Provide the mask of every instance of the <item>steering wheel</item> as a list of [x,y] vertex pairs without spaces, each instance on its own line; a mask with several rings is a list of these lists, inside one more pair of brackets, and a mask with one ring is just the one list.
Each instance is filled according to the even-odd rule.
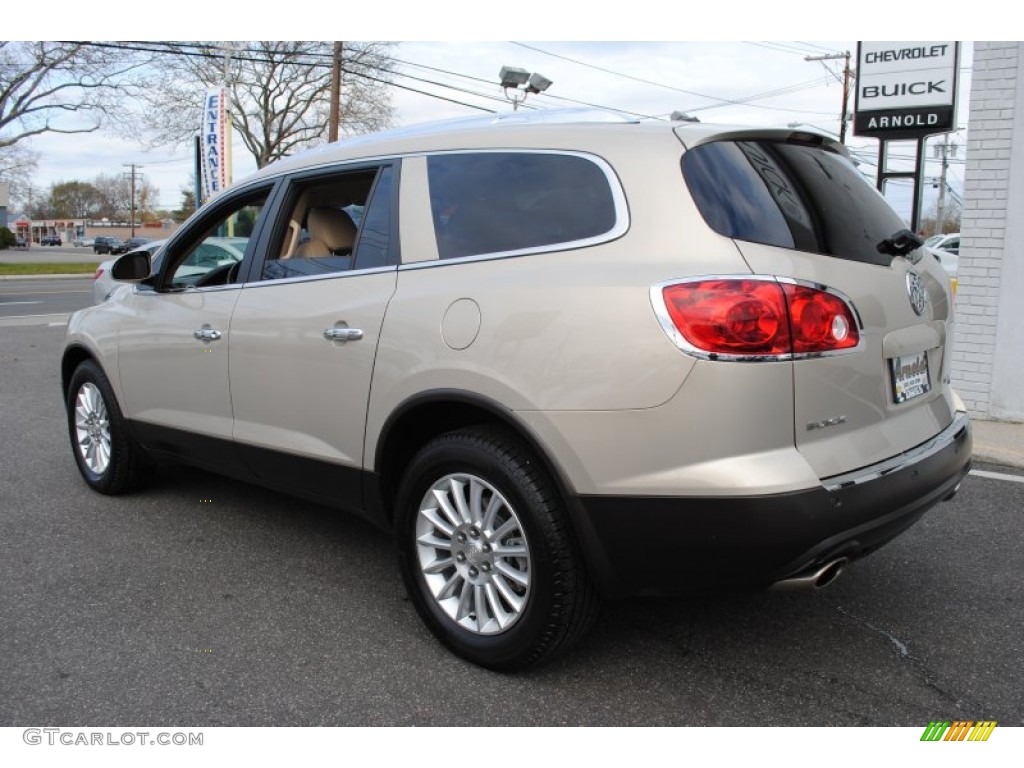
[[[222,265],[210,271],[197,280],[194,284],[196,288],[216,285],[225,285],[231,283],[233,278],[237,276],[238,270],[241,262],[234,262],[234,263]],[[234,270],[234,275],[231,274]]]

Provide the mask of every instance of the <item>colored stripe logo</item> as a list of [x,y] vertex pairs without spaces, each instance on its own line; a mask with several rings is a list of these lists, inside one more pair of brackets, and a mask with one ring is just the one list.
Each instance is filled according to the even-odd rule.
[[921,741],[987,741],[997,724],[997,721],[931,721],[921,736]]

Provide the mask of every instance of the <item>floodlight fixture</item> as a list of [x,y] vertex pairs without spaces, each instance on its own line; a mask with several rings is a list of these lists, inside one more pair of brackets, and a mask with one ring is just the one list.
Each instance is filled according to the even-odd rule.
[[537,94],[547,90],[552,84],[551,80],[536,72],[531,73],[524,69],[517,67],[502,66],[499,74],[500,82],[506,98],[512,102],[514,111],[531,93]]
[[525,69],[514,67],[503,66],[500,71],[499,75],[502,88],[517,88],[527,83],[530,78],[530,73]]
[[530,75],[526,89],[527,93],[539,93],[544,91],[552,85],[552,81],[549,79],[538,73],[535,72]]

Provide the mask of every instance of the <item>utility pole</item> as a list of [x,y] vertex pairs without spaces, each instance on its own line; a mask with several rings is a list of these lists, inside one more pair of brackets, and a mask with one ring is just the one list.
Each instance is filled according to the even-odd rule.
[[329,129],[328,142],[332,143],[338,140],[340,117],[340,103],[341,71],[344,47],[344,41],[335,41],[332,60],[332,75],[330,101]]
[[942,138],[942,143],[934,147],[936,158],[941,159],[941,169],[939,187],[939,196],[937,205],[936,228],[935,234],[943,234],[945,218],[945,201],[947,185],[947,174],[949,166],[949,156],[956,157],[958,145],[955,143],[949,144],[950,133],[945,133]]
[[805,61],[823,61],[845,59],[842,82],[842,103],[840,137],[840,142],[845,144],[845,140],[848,120],[848,113],[849,97],[852,74],[850,66],[851,52],[846,50],[844,53],[805,57]]
[[122,164],[126,167],[131,167],[131,172],[130,176],[131,182],[131,201],[130,205],[131,227],[131,236],[135,237],[135,212],[136,208],[135,204],[136,196],[136,170],[145,167],[134,163],[129,164]]

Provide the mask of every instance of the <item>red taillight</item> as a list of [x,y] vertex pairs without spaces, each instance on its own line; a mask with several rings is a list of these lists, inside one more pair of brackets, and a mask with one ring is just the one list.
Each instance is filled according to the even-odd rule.
[[789,353],[791,346],[784,296],[778,284],[772,281],[714,279],[672,285],[662,288],[665,306],[675,326],[687,341],[702,352],[736,355],[779,355]]
[[102,275],[104,271],[102,267],[96,269],[96,271],[94,275],[94,280],[95,280],[99,279]]
[[776,282],[772,279],[714,278],[670,285],[660,290],[669,317],[676,330],[695,351],[717,356],[768,357],[821,353],[856,347],[860,339],[852,309],[843,299],[831,293],[802,285]]
[[793,353],[798,354],[811,354],[853,348],[859,343],[859,334],[854,316],[847,303],[834,294],[804,286],[791,284],[781,284],[787,299],[793,338]]

